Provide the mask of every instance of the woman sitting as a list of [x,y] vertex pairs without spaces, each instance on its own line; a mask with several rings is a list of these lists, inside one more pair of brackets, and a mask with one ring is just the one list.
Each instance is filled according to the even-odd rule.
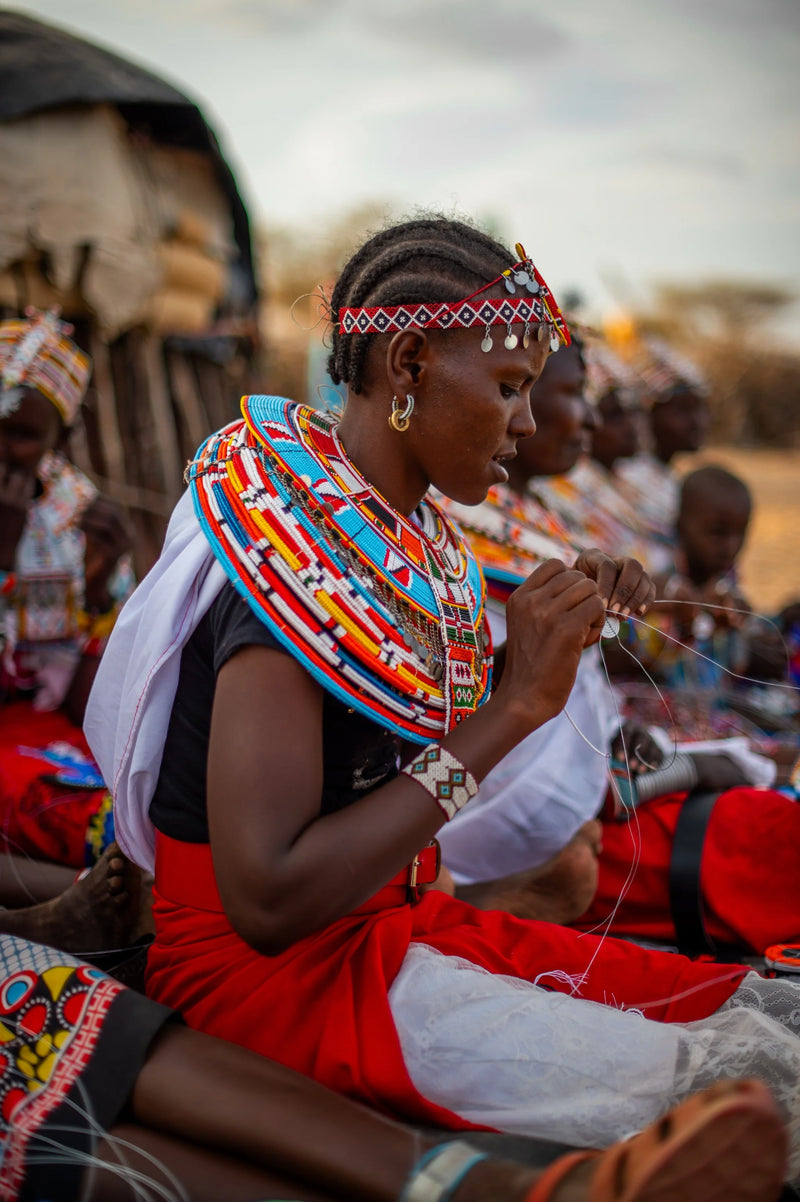
[[644,612],[654,592],[638,565],[590,555],[581,570],[548,560],[509,599],[502,673],[494,684],[481,574],[459,534],[425,495],[431,484],[462,503],[478,503],[506,474],[518,440],[533,432],[529,394],[549,352],[569,336],[548,288],[520,247],[517,256],[464,223],[436,219],[397,225],[367,242],[346,267],[333,293],[332,378],[349,386],[340,423],[275,397],[245,398],[242,418],[209,439],[189,468],[190,491],[175,510],[162,558],[123,611],[100,669],[86,718],[88,739],[115,794],[118,839],[138,863],[155,868],[155,941],[149,955],[148,990],[193,1026],[245,1045],[392,1114],[458,1129],[481,1125],[592,1145],[643,1125],[706,1082],[747,1073],[768,1077],[795,1132],[798,1124],[800,1045],[790,1027],[799,992],[748,976],[744,967],[703,964],[469,906],[437,890],[419,891],[437,875],[434,835],[477,791],[478,783],[515,744],[563,708],[584,648],[600,636],[606,607]]

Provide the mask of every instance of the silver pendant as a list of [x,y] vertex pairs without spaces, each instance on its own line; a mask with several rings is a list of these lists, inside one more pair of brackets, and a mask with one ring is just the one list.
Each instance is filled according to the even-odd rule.
[[493,341],[490,335],[487,333],[484,337],[481,342],[481,350],[486,353],[492,350],[493,345]]
[[506,337],[504,341],[504,345],[507,350],[512,350],[516,348],[518,344],[518,338],[516,334],[511,334]]

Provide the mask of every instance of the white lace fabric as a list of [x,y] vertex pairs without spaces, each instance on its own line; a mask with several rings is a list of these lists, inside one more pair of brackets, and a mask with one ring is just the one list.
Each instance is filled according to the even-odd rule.
[[756,1076],[769,1085],[790,1127],[792,1180],[800,1178],[800,982],[766,980],[750,973],[730,1000],[711,1017],[686,1024],[653,1022],[634,1010],[627,1011],[549,990],[515,978],[490,973],[462,959],[444,955],[422,944],[413,944],[388,995],[407,1068],[415,1088],[428,1099],[473,1122],[506,1131],[583,1146],[604,1146],[639,1130],[687,1096],[717,1080]]

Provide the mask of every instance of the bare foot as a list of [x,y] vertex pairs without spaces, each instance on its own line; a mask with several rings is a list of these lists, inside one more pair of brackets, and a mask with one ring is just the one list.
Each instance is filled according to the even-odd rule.
[[557,856],[539,868],[510,875],[499,880],[457,887],[455,896],[481,909],[503,910],[518,917],[567,924],[579,918],[589,906],[597,889],[598,875],[598,856],[601,849],[601,823],[594,820],[585,824]]
[[104,852],[90,872],[51,901],[18,910],[0,912],[0,931],[21,936],[75,953],[125,948],[140,931],[142,903],[142,875],[140,869],[125,859],[116,843],[112,843]]

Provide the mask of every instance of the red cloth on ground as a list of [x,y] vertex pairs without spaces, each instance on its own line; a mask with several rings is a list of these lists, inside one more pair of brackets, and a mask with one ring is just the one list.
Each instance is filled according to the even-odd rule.
[[[701,864],[701,885],[707,929],[713,940],[761,953],[771,944],[800,939],[800,804],[773,790],[739,787],[724,792],[716,802],[706,831]],[[666,941],[676,939],[669,904],[668,872],[674,834],[685,793],[659,798],[638,807],[635,822],[604,822],[598,889],[591,907],[575,925],[584,930],[593,929],[613,912],[634,860],[635,846],[639,848],[640,860],[633,878],[615,914],[611,929],[615,934]]]
[[91,755],[82,731],[61,711],[36,712],[29,701],[19,700],[0,707],[0,850],[24,854],[77,868],[84,866],[86,834],[89,822],[101,807],[106,793],[105,789],[76,789],[42,780],[54,770],[37,757],[20,754],[19,746],[42,748],[55,741],[66,742],[87,755]]
[[[522,921],[502,912],[482,912],[441,892],[427,891],[418,903],[383,906],[380,894],[351,913],[273,957],[257,953],[232,930],[218,899],[209,845],[186,844],[158,835],[154,900],[156,938],[148,955],[147,990],[152,997],[179,1010],[190,1026],[236,1042],[312,1077],[328,1087],[398,1117],[457,1129],[469,1126],[457,1116],[430,1103],[415,1091],[405,1068],[387,997],[411,941],[422,942],[446,954],[460,956],[491,971],[531,980],[556,969],[575,975],[589,969],[580,997],[643,1009],[646,1016],[664,1021],[686,1021],[712,1014],[734,991],[745,970],[739,966],[695,963],[681,956],[648,952],[619,940],[605,939],[595,959],[599,939],[547,923]],[[541,983],[563,991],[568,987],[552,976]]]

